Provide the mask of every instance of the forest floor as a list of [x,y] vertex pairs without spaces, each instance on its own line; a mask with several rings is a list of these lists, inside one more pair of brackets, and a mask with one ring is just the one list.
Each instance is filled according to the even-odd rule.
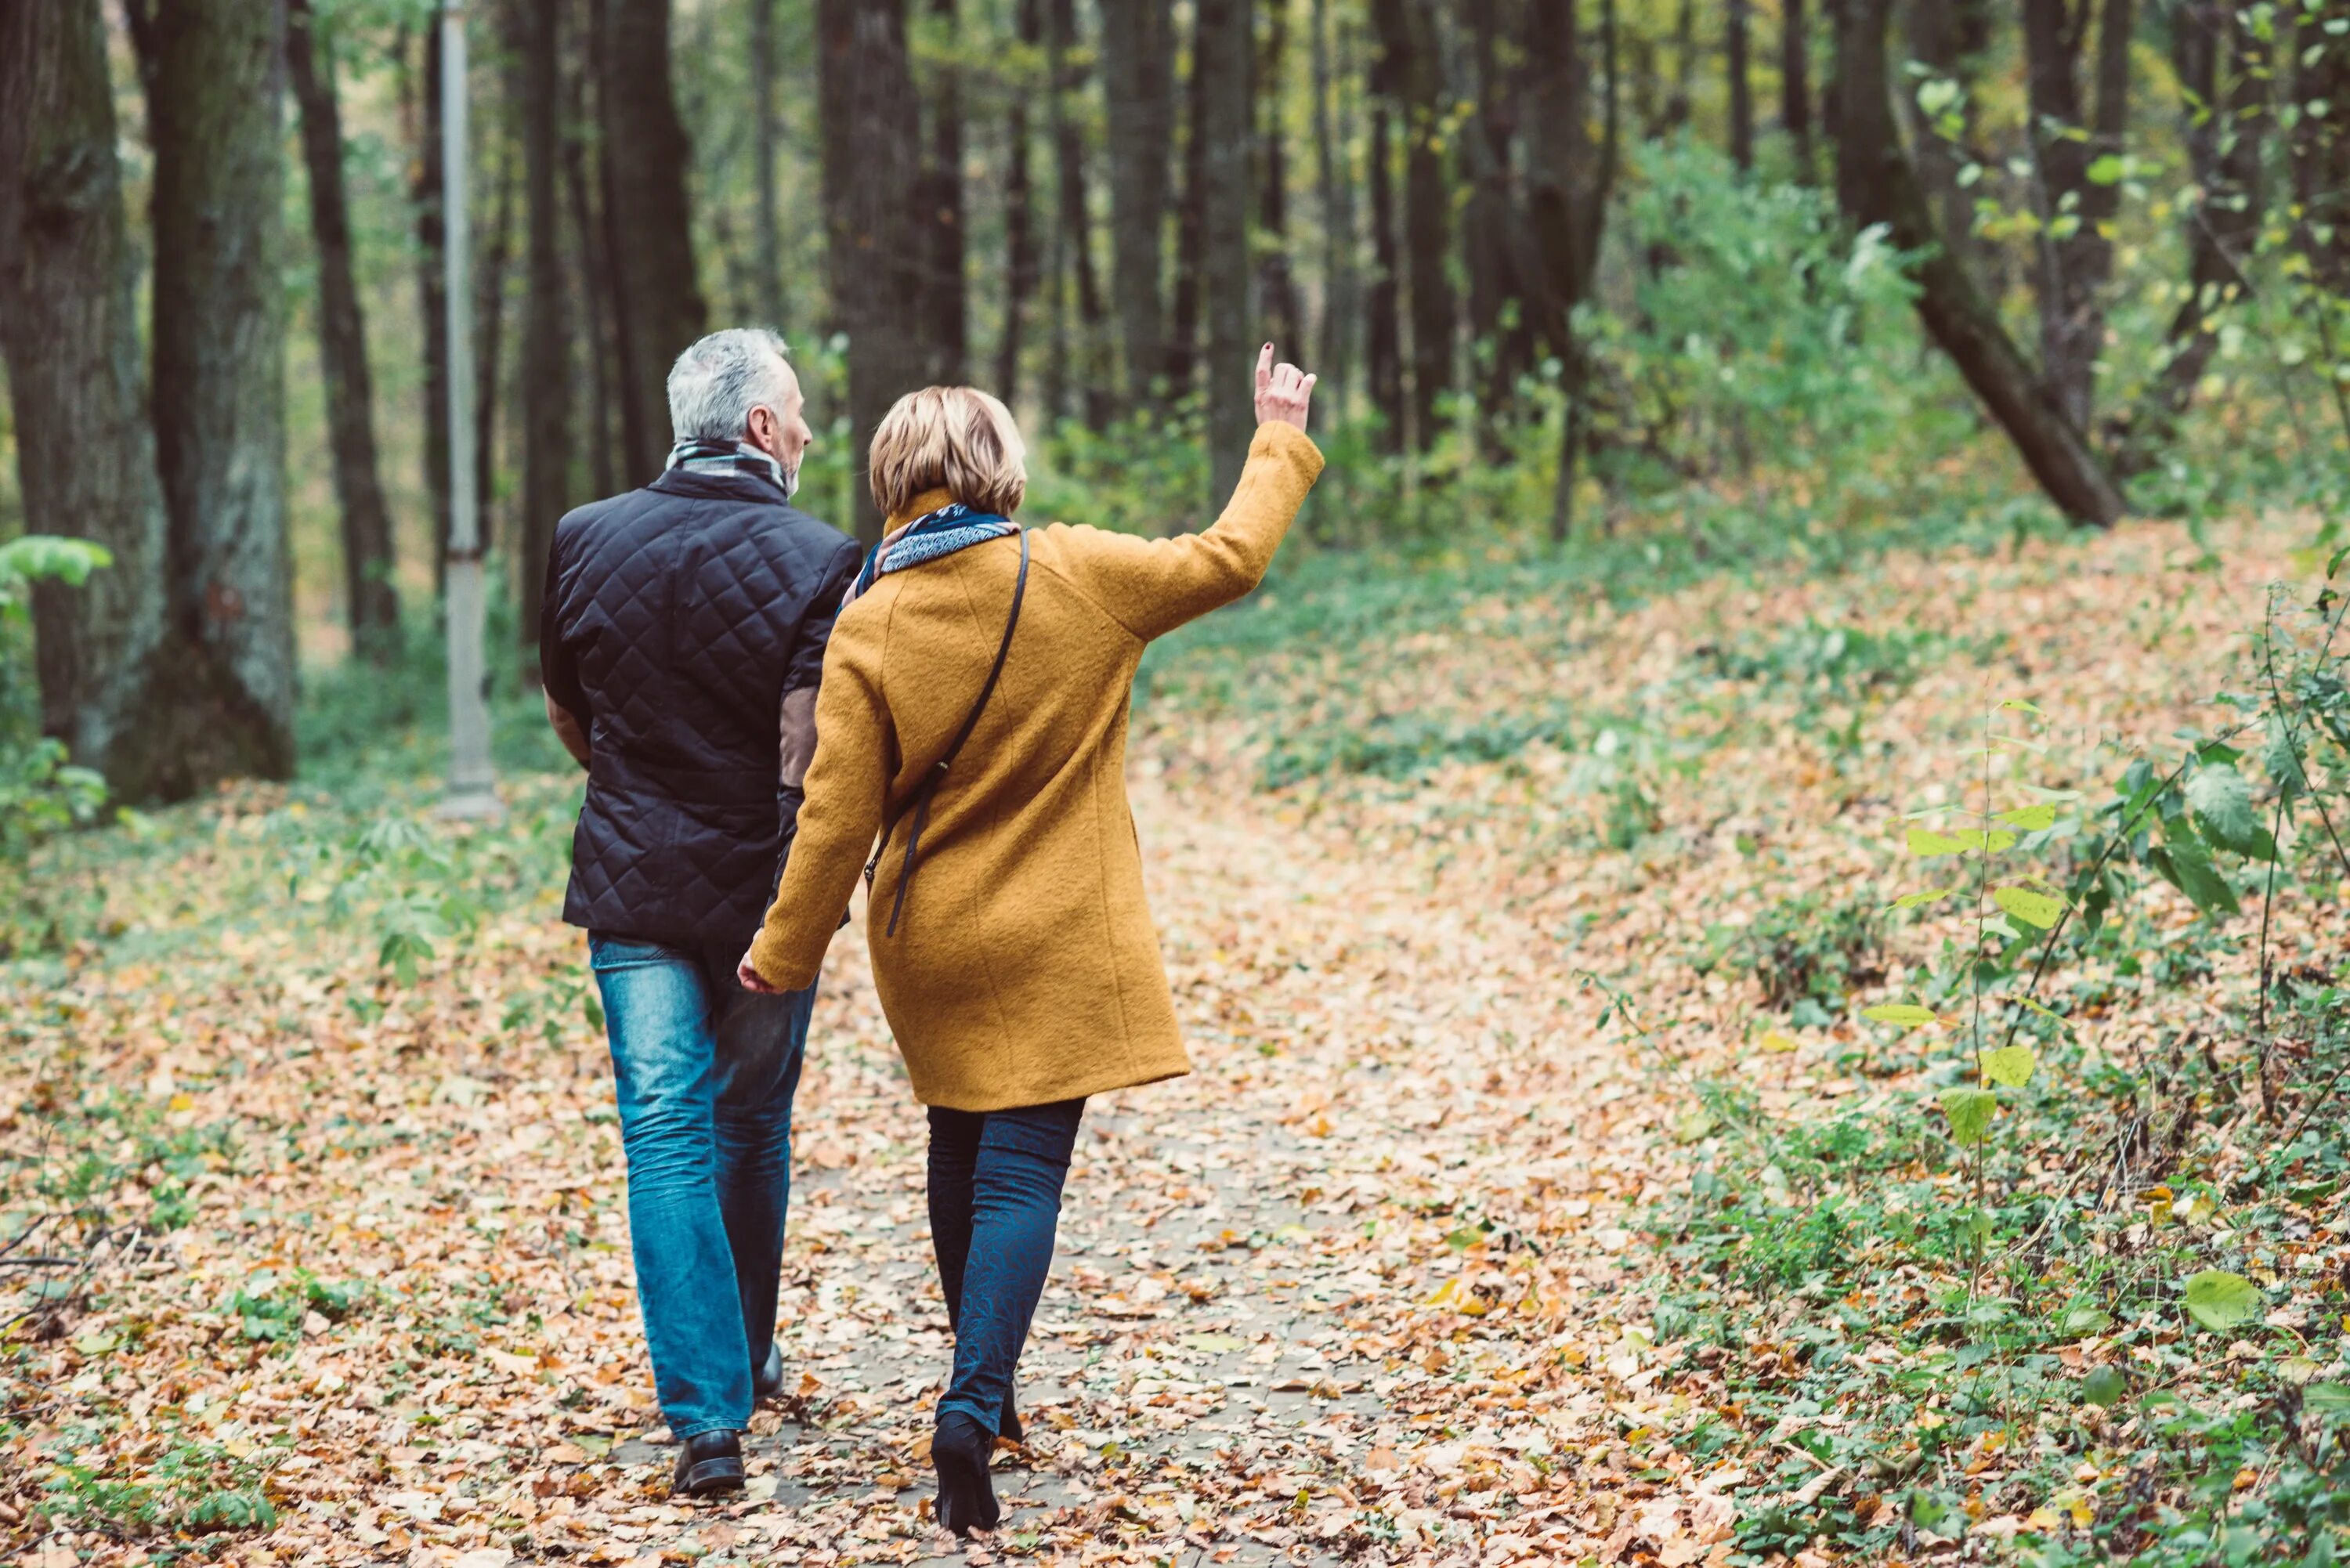
[[[672,1504],[629,1265],[622,1158],[577,936],[556,922],[572,779],[510,778],[508,818],[472,829],[430,824],[422,779],[363,801],[251,787],[55,849],[44,874],[87,898],[101,935],[0,971],[0,1242],[59,1262],[0,1272],[0,1542],[39,1568],[82,1563],[838,1563],[1062,1555],[1079,1562],[1728,1562],[1754,1509],[1850,1488],[1847,1467],[1802,1456],[1723,1381],[1725,1349],[1660,1332],[1659,1304],[1693,1282],[1664,1251],[1670,1209],[1728,1137],[1718,1085],[1743,1084],[1773,1117],[1875,1089],[1851,1056],[1869,1025],[1767,1002],[1768,976],[1722,962],[1723,939],[1796,898],[1889,898],[1905,811],[1953,794],[1987,703],[2028,695],[2051,719],[2044,782],[2087,784],[2120,745],[2160,745],[2230,674],[2298,535],[2285,526],[2237,530],[2218,557],[2160,526],[1995,552],[1888,555],[1851,572],[1724,574],[1625,606],[1566,580],[1538,590],[1470,586],[1343,624],[1307,618],[1211,632],[1156,664],[1136,728],[1134,801],[1193,1075],[1095,1103],[1071,1173],[1059,1253],[1021,1378],[1030,1445],[999,1456],[1004,1529],[966,1552],[931,1525],[924,1439],[949,1350],[922,1217],[922,1133],[852,933],[827,960],[798,1107],[781,1335],[790,1395],[755,1419],[748,1495],[717,1506]],[[2020,1524],[1980,1499],[1940,1551],[1997,1551]]]

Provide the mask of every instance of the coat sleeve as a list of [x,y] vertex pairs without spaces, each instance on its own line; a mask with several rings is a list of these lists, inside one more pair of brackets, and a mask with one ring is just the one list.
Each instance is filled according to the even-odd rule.
[[1260,426],[1234,493],[1215,524],[1205,532],[1157,540],[1087,527],[1068,529],[1072,567],[1086,592],[1138,637],[1148,641],[1246,594],[1260,583],[1305,496],[1324,467],[1323,456],[1311,439],[1295,426],[1275,421]]
[[801,619],[786,667],[778,715],[779,736],[777,809],[781,846],[771,889],[778,888],[795,841],[797,819],[804,797],[805,772],[814,757],[816,691],[841,601],[861,562],[861,554],[852,541],[843,540],[827,562],[824,575]]
[[886,607],[876,604],[871,611],[836,625],[826,656],[816,707],[816,747],[806,777],[794,840],[774,899],[748,954],[763,978],[788,991],[813,984],[831,937],[843,919],[883,815],[885,794],[894,771],[894,732],[880,686],[881,655],[887,630]]

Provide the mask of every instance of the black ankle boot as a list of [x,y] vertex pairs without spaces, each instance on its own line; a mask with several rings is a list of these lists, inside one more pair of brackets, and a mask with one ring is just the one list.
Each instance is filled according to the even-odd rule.
[[777,1397],[781,1392],[784,1380],[784,1365],[779,1347],[772,1343],[764,1359],[754,1371],[753,1379],[754,1402]]
[[940,1418],[933,1434],[932,1455],[938,1486],[936,1515],[939,1524],[960,1537],[966,1537],[974,1530],[994,1530],[1001,1516],[987,1465],[994,1439],[978,1421],[961,1411],[951,1411]]
[[1024,1446],[1024,1429],[1015,1407],[1014,1389],[1007,1387],[1000,1417],[998,1437],[1017,1446]]
[[733,1430],[723,1428],[702,1433],[681,1442],[672,1478],[672,1494],[702,1497],[741,1489],[744,1483],[744,1470],[738,1436]]

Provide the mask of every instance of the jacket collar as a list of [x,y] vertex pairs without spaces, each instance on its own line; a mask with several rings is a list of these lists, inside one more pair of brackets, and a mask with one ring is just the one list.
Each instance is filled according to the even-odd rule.
[[936,487],[919,493],[906,508],[891,513],[885,523],[885,538],[914,521],[951,504],[955,499],[951,491],[943,487]]
[[770,504],[785,504],[788,499],[781,486],[765,474],[746,469],[726,470],[702,470],[680,467],[667,470],[645,488],[665,494],[699,499],[734,499]]

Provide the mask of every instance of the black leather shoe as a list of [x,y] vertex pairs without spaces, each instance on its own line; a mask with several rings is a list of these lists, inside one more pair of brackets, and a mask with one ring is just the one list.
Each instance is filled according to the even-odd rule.
[[775,1397],[782,1391],[784,1377],[784,1365],[779,1347],[772,1344],[764,1362],[755,1369],[753,1379],[754,1401]]
[[672,1477],[672,1495],[702,1497],[742,1489],[744,1483],[744,1469],[738,1433],[723,1428],[700,1434],[682,1442]]
[[933,1432],[932,1457],[939,1484],[934,1515],[941,1525],[959,1537],[966,1537],[974,1530],[994,1530],[1000,1520],[1000,1509],[993,1492],[988,1465],[994,1439],[975,1419],[958,1410],[941,1417]]
[[1000,1417],[998,1437],[1017,1446],[1024,1446],[1024,1429],[1015,1407],[1014,1391],[1007,1387]]

